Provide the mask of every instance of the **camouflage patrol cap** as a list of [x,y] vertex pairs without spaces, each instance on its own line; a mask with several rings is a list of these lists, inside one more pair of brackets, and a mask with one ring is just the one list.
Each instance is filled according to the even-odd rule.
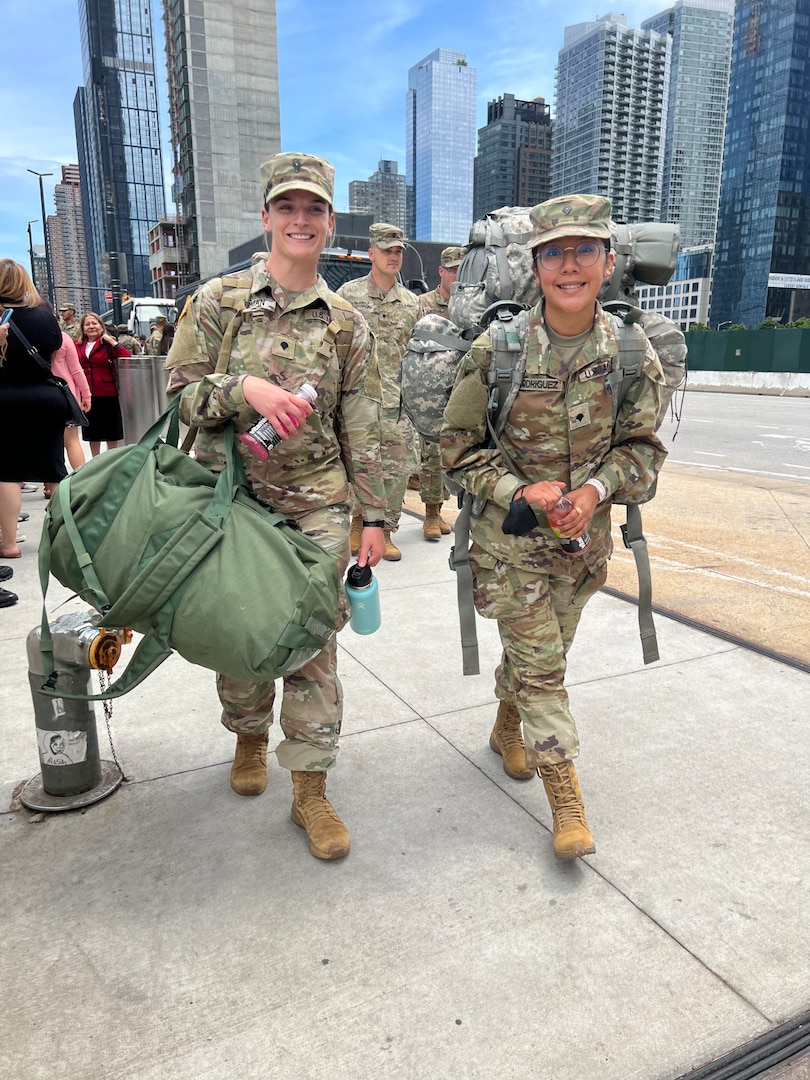
[[580,236],[611,240],[610,226],[611,204],[608,198],[592,194],[575,194],[549,200],[532,208],[530,216],[534,232],[527,246],[530,250],[553,240],[569,236]]
[[378,247],[384,250],[390,249],[396,247],[404,248],[404,235],[402,230],[396,226],[386,223],[380,222],[371,225],[369,231],[369,245]]
[[60,313],[68,311],[73,311],[75,315],[76,309],[74,305],[70,303],[61,305],[58,309]]
[[272,156],[262,163],[261,170],[264,204],[290,191],[297,190],[308,191],[322,198],[332,205],[333,201],[335,169],[327,160],[316,156],[298,153],[279,153]]
[[440,265],[447,269],[457,268],[463,260],[465,255],[463,247],[451,246],[442,250],[440,258]]
[[128,328],[127,324],[118,324],[115,328],[119,334],[128,334]]

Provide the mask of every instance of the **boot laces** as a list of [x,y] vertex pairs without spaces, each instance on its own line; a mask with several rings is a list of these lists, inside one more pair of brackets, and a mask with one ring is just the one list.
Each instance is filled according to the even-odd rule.
[[325,781],[322,773],[313,772],[305,774],[302,784],[298,804],[301,811],[306,813],[312,822],[325,818],[342,825],[341,820],[325,795]]
[[581,798],[578,794],[567,762],[559,765],[543,766],[543,777],[547,782],[554,798],[554,804],[553,813],[561,825],[574,821],[587,826],[585,813]]

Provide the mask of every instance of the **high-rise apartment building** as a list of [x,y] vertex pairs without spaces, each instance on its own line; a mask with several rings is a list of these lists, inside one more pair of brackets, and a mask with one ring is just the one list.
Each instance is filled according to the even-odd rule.
[[677,0],[674,6],[643,22],[642,29],[671,35],[672,43],[662,193],[662,219],[680,224],[681,247],[691,247],[714,242],[716,229],[731,54],[734,0]]
[[78,312],[94,310],[88,264],[79,170],[78,163],[62,167],[62,181],[54,187],[55,214],[48,217],[47,224],[56,306],[73,302]]
[[406,175],[412,202],[409,212],[408,233],[413,239],[452,243],[467,243],[473,218],[473,178],[476,130],[476,70],[468,66],[465,53],[439,48],[409,69],[406,102]]
[[810,0],[738,0],[735,14],[730,85],[717,234],[711,313],[712,326],[733,322],[756,327],[767,315],[786,321],[810,314],[810,143],[807,126],[810,79]]
[[615,219],[631,222],[660,220],[671,37],[652,30],[628,28],[624,15],[611,14],[597,20],[565,28],[563,48],[558,55],[552,186],[554,195],[578,192],[590,192],[610,197]]
[[84,80],[73,103],[79,158],[88,260],[96,310],[104,306],[104,290],[110,287],[112,278],[123,279],[115,267],[126,268],[125,290],[133,295],[151,295],[148,238],[149,227],[166,213],[150,5],[141,0],[79,0],[79,11]]
[[478,154],[475,160],[474,181],[474,218],[478,219],[489,212],[503,206],[532,206],[549,198],[551,193],[552,139],[552,124],[549,107],[542,96],[529,101],[518,100],[511,93],[488,103],[486,126],[478,129]]
[[398,172],[398,162],[384,159],[379,161],[377,170],[365,181],[349,181],[349,213],[371,214],[374,221],[381,221],[393,224],[406,231],[407,226],[406,209],[406,176]]
[[280,126],[276,10],[275,0],[253,3],[248,0],[163,0],[166,41],[169,106],[174,180],[172,194],[175,203],[182,284],[227,268],[228,252],[254,235],[261,208],[260,164],[280,148]]

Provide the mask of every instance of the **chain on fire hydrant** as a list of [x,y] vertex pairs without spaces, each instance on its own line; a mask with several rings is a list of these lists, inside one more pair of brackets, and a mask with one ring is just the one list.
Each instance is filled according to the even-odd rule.
[[[113,793],[124,777],[116,763],[100,759],[93,702],[43,695],[41,688],[48,677],[40,647],[41,629],[38,625],[29,634],[27,640],[30,685],[32,694],[41,771],[24,785],[20,797],[24,806],[36,811],[57,811],[89,805]],[[91,670],[95,668],[110,673],[120,657],[122,646],[131,640],[131,631],[100,629],[94,622],[94,612],[63,615],[50,624],[54,662],[59,672],[57,687],[66,694],[92,695]]]

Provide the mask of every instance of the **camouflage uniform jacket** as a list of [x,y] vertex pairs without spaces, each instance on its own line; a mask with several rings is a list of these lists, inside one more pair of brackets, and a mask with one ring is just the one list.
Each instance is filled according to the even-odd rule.
[[[166,363],[170,397],[182,391],[181,419],[200,428],[195,443],[197,460],[218,472],[223,466],[223,422],[233,420],[237,433],[255,425],[260,415],[246,403],[241,385],[248,374],[258,376],[294,393],[305,382],[310,382],[319,395],[304,426],[274,449],[265,461],[258,460],[237,440],[253,490],[261,500],[295,517],[349,500],[349,482],[353,483],[366,520],[381,519],[385,501],[380,460],[380,384],[373,341],[363,317],[328,289],[323,279],[288,302],[282,287],[268,274],[263,260],[249,269],[207,282],[185,305]],[[216,371],[221,350],[224,354],[220,372]]]
[[139,340],[130,334],[121,334],[118,339],[119,344],[125,348],[134,356],[142,354],[143,350]]
[[[593,543],[584,558],[593,570],[611,554],[610,519],[611,496],[621,501],[641,501],[652,485],[667,453],[654,431],[664,380],[659,358],[647,340],[642,375],[631,384],[614,425],[612,400],[604,380],[618,358],[618,343],[609,317],[597,306],[593,332],[568,370],[546,334],[540,302],[529,315],[525,377],[499,438],[509,454],[530,482],[560,480],[570,490],[581,487],[589,477],[604,483],[609,496],[596,510],[589,530]],[[544,570],[560,549],[541,509],[534,507],[539,527],[524,537],[505,535],[501,527],[512,498],[523,482],[509,470],[498,449],[490,447],[486,425],[487,373],[492,352],[487,330],[475,341],[461,364],[445,416],[441,439],[442,465],[451,478],[488,504],[472,526],[472,538],[486,551],[502,561],[530,570]]]
[[439,287],[419,297],[419,314],[420,318],[425,315],[431,313],[436,313],[448,319],[448,301],[441,292]]
[[419,316],[419,302],[416,296],[396,281],[388,293],[380,289],[369,275],[346,283],[339,288],[338,294],[350,303],[364,316],[376,339],[378,360],[382,387],[382,403],[385,410],[398,409],[400,404],[400,366],[413,328]]
[[146,342],[143,350],[146,355],[155,356],[160,355],[160,347],[163,336],[163,331],[154,330],[150,335]]
[[81,331],[79,322],[75,321],[70,325],[66,325],[60,317],[59,321],[60,329],[70,337],[75,343],[79,343],[81,336]]

